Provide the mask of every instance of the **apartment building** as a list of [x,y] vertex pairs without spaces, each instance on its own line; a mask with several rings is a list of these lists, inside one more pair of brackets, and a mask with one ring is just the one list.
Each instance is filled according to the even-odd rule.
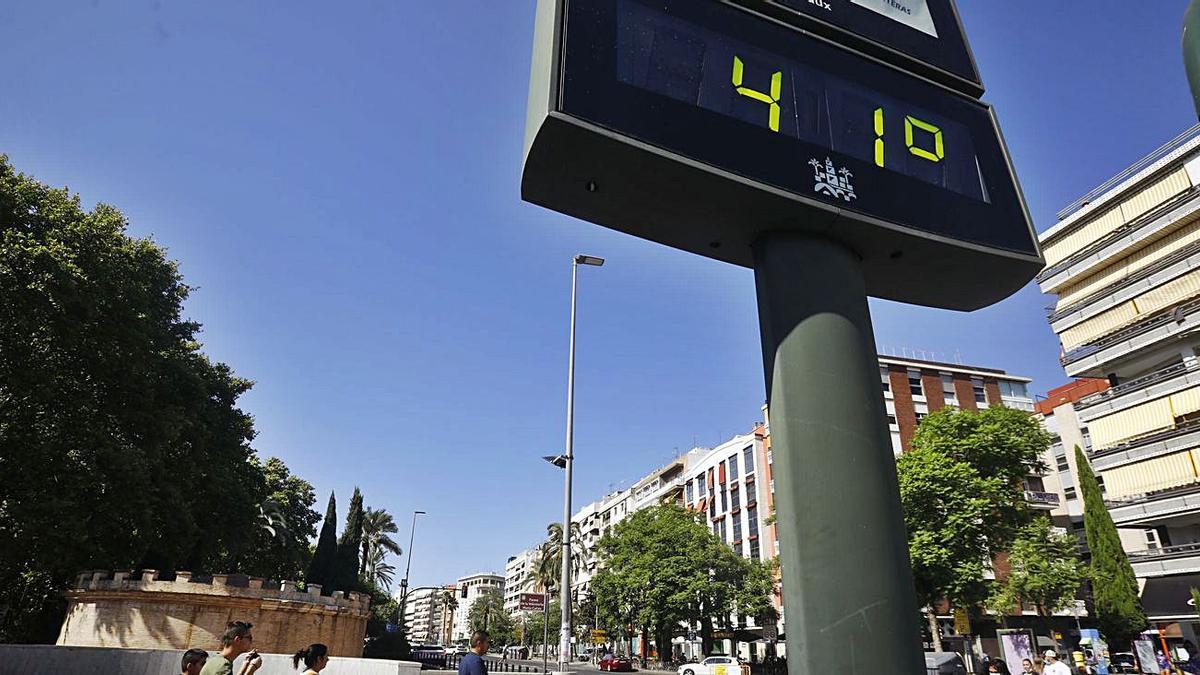
[[1031,504],[1045,508],[1056,526],[1078,538],[1082,552],[1086,553],[1086,539],[1083,526],[1083,502],[1078,487],[1078,469],[1073,448],[1078,447],[1089,453],[1091,446],[1090,436],[1085,425],[1080,422],[1075,406],[1081,400],[1106,390],[1108,386],[1107,380],[1095,378],[1082,378],[1048,391],[1046,399],[1035,402],[1035,414],[1054,438],[1051,445],[1042,458],[1049,470],[1046,476],[1026,478],[1026,497]]
[[1200,338],[1200,131],[1198,124],[1059,212],[1059,221],[1040,236],[1048,266],[1036,278],[1043,292],[1058,296],[1048,321],[1062,343],[1062,364],[1069,377],[1106,378],[1108,387],[1072,402],[1080,426],[1088,429],[1088,457],[1101,482],[1113,518],[1142,587],[1143,605],[1165,635],[1195,639],[1195,608],[1188,606],[1188,588],[1200,584],[1200,377],[1196,354]]
[[441,630],[443,606],[442,597],[444,587],[418,587],[409,591],[405,608],[404,623],[410,644],[435,644],[441,642]]
[[537,589],[537,581],[535,575],[536,568],[540,555],[538,547],[531,547],[509,557],[506,563],[504,583],[504,610],[510,614],[517,614],[519,609],[520,594],[525,593],[534,593]]
[[881,381],[894,452],[897,456],[908,449],[918,423],[928,414],[947,406],[970,410],[976,410],[999,405],[1033,412],[1033,401],[1026,388],[1031,378],[1011,375],[997,369],[878,355]]
[[503,596],[505,577],[492,573],[480,573],[459,578],[455,584],[457,604],[454,614],[453,627],[451,633],[451,642],[456,643],[469,641],[471,633],[468,617],[471,608],[480,597],[488,593],[496,593]]

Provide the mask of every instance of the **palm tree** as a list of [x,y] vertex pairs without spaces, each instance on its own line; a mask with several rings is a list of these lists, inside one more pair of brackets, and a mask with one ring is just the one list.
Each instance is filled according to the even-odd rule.
[[366,576],[369,564],[376,564],[369,561],[378,560],[381,565],[385,555],[389,552],[398,556],[402,554],[402,548],[388,535],[399,531],[391,514],[384,509],[375,509],[367,507],[363,514],[362,551],[359,576]]
[[384,549],[380,548],[372,549],[371,558],[368,564],[366,573],[363,576],[371,583],[382,588],[389,592],[391,584],[396,568],[385,561],[386,553]]
[[[578,564],[586,564],[591,556],[583,541],[581,529],[578,522],[572,522],[570,527],[571,547],[571,555],[572,561]],[[555,522],[547,525],[547,544],[553,546],[554,550],[553,557],[561,567],[561,549],[563,533],[563,527],[561,523]]]
[[442,613],[443,621],[442,632],[445,636],[447,644],[449,642],[448,627],[453,624],[453,613],[457,610],[458,606],[457,594],[453,590],[447,589],[443,591],[441,598],[444,608]]

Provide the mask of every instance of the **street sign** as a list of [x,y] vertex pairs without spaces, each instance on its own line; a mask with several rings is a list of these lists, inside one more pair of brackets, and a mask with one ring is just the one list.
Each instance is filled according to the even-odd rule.
[[714,630],[712,633],[712,639],[716,640],[729,639],[733,639],[733,631],[718,631]]
[[753,242],[766,230],[817,233],[845,244],[861,256],[869,295],[939,307],[970,310],[996,302],[1023,286],[1043,265],[1033,229],[990,106],[738,5],[710,0],[539,0],[522,187],[523,199],[583,219],[712,258],[753,267]]
[[593,644],[605,644],[607,641],[607,634],[605,630],[599,629],[591,629],[591,637]]
[[543,611],[545,608],[545,595],[534,593],[521,593],[519,597],[519,610],[524,611]]
[[982,95],[983,89],[976,65],[965,36],[954,0],[771,0],[771,4],[781,5],[804,16],[810,23],[806,28],[840,43],[849,43],[859,50],[908,70],[914,71],[974,96]]

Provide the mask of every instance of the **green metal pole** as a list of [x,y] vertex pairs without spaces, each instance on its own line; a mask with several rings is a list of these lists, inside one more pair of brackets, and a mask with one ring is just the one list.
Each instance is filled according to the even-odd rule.
[[1198,116],[1200,116],[1200,0],[1192,0],[1185,14],[1182,41],[1185,68]]
[[896,470],[888,429],[860,258],[854,252],[831,240],[793,233],[767,233],[755,243],[755,270],[771,425],[778,536],[780,542],[789,675],[894,673],[915,675],[925,672],[918,612],[899,497]]

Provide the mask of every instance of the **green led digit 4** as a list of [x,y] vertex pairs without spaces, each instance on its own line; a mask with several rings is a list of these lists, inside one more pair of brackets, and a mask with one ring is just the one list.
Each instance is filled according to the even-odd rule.
[[732,83],[738,94],[751,98],[769,105],[769,128],[774,132],[779,132],[780,118],[780,101],[782,90],[782,71],[777,71],[772,74],[770,86],[770,94],[765,93],[742,86],[744,69],[743,63],[735,54],[733,58]]

